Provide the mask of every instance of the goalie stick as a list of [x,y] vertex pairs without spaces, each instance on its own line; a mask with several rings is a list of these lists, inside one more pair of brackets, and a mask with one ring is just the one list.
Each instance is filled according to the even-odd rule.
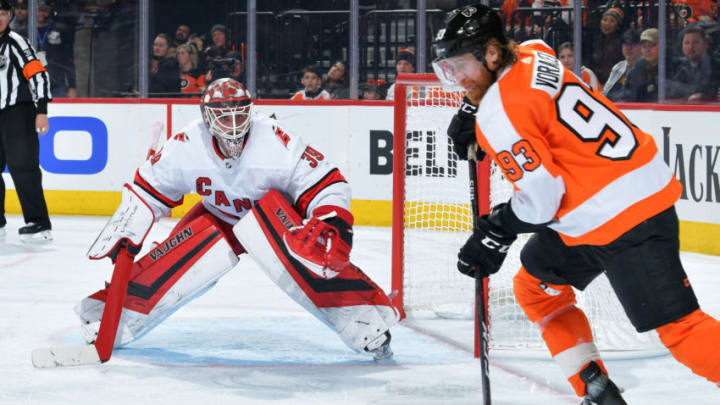
[[154,122],[153,127],[151,141],[147,154],[146,159],[147,160],[151,159],[159,150],[161,146],[160,143],[160,139],[161,133],[164,128],[163,124],[159,122]]
[[89,345],[66,346],[34,349],[31,356],[33,365],[38,368],[47,368],[98,364],[108,361],[111,356],[126,294],[133,262],[133,256],[128,252],[128,248],[124,245],[119,248],[111,281],[108,291],[98,335],[94,343]]
[[[476,325],[477,323],[476,337],[478,344],[481,367],[483,402],[484,405],[491,405],[490,383],[489,376],[489,362],[488,321],[486,309],[486,289],[487,278],[480,276],[480,271],[476,267],[475,284],[475,293]],[[470,202],[472,210],[472,225],[474,231],[479,218],[478,193],[478,179],[477,144],[473,143],[468,148],[469,179],[470,181]]]

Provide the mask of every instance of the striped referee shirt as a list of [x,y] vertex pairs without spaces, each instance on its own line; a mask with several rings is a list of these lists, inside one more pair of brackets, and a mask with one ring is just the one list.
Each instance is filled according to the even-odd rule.
[[0,38],[0,111],[19,103],[36,103],[38,114],[47,114],[47,104],[51,99],[49,76],[45,68],[37,57],[35,52],[26,38],[8,28]]

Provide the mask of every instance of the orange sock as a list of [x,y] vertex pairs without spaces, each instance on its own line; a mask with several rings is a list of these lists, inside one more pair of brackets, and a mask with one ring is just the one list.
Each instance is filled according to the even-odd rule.
[[516,299],[530,320],[538,325],[542,332],[542,336],[555,361],[560,367],[578,396],[583,397],[586,392],[586,385],[580,378],[579,373],[592,361],[596,361],[603,372],[607,375],[607,370],[600,359],[598,350],[594,344],[591,329],[586,316],[582,310],[575,306],[575,296],[571,286],[566,286],[545,284],[541,285],[541,281],[528,273],[522,267],[514,279],[514,290]]
[[663,344],[668,348],[675,359],[690,368],[694,373],[706,378],[720,387],[720,353],[716,346],[720,341],[720,322],[699,309],[676,321],[665,325],[656,329]]

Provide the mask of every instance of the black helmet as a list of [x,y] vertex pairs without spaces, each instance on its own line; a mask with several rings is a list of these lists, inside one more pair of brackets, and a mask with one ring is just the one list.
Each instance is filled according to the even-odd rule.
[[439,30],[433,42],[433,49],[437,60],[446,58],[472,51],[477,57],[489,39],[493,38],[505,45],[508,41],[504,34],[503,23],[497,12],[482,4],[470,6],[466,6],[461,9],[456,9],[449,13],[445,21],[445,27]]
[[[0,10],[5,10],[10,12],[10,21],[11,23],[14,19],[15,15],[14,9],[11,4],[9,0],[0,0]],[[7,29],[5,30],[9,29],[9,24]]]

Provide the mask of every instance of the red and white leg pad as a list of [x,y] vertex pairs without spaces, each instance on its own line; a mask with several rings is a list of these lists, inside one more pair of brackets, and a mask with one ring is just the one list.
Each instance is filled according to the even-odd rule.
[[[115,347],[126,344],[142,336],[186,303],[202,294],[214,285],[218,279],[234,267],[239,261],[221,228],[216,225],[216,219],[208,215],[196,218],[155,247],[138,261],[134,263],[115,343]],[[88,343],[92,343],[96,338],[105,303],[107,288],[94,293],[75,306],[75,311],[83,323],[83,334]]]
[[287,230],[301,225],[303,220],[278,191],[270,191],[257,205],[234,226],[233,231],[235,235],[249,254],[273,281],[294,300],[336,332],[347,346],[358,351],[371,350],[382,344],[384,334],[399,321],[399,314],[385,293],[357,267],[351,264],[330,278],[323,277],[322,272],[312,271],[292,254],[284,239],[284,235]]

